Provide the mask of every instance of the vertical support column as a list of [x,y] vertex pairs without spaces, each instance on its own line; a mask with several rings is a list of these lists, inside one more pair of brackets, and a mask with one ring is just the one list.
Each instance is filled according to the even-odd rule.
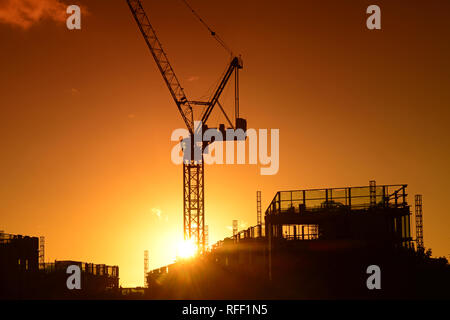
[[183,175],[184,215],[183,219],[184,227],[184,240],[192,240],[196,244],[199,253],[203,253],[205,247],[204,226],[204,165],[203,161],[191,161],[187,163],[183,163]]
[[424,251],[423,232],[423,221],[422,200],[422,195],[418,194],[416,195],[415,196],[415,211],[416,231],[416,240],[417,250],[420,251]]
[[407,197],[406,193],[406,189],[407,185],[403,185],[402,190],[402,202],[403,200],[402,206],[405,207],[407,206],[406,195]]
[[262,225],[261,214],[261,191],[257,191],[257,225],[260,226]]
[[352,204],[352,199],[351,201],[352,197],[351,192],[351,187],[349,187],[347,188],[348,192],[347,191],[348,195],[348,205],[351,210]]
[[239,71],[239,67],[236,67],[235,70],[235,120],[239,118]]
[[373,207],[376,205],[376,182],[375,180],[371,180],[369,183],[369,187],[370,201],[370,206]]
[[238,220],[233,220],[232,223],[233,237],[235,237],[237,235],[238,231]]
[[45,238],[44,236],[40,236],[39,239],[39,269],[45,269]]
[[268,238],[268,273],[269,281],[272,281],[272,239],[273,235],[272,230],[273,227],[271,223],[269,221],[268,225],[266,222],[266,235]]
[[145,250],[144,253],[144,287],[147,288],[148,288],[147,274],[149,269],[149,254],[148,250]]

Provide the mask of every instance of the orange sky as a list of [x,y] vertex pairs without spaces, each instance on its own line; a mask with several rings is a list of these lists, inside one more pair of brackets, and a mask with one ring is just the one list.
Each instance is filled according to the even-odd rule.
[[[190,2],[232,48],[244,57],[244,68],[241,73],[241,112],[251,128],[280,128],[280,170],[276,176],[261,176],[257,165],[218,165],[206,167],[206,222],[209,226],[211,243],[230,235],[231,219],[238,219],[248,226],[256,223],[255,190],[262,190],[264,210],[277,190],[365,185],[373,178],[380,184],[408,183],[410,194],[422,193],[424,197],[424,242],[437,256],[450,255],[449,216],[447,206],[450,176],[449,164],[450,82],[450,3],[446,1],[218,1],[191,0]],[[170,139],[172,130],[183,127],[183,123],[124,0],[71,1],[85,6],[90,14],[82,16],[82,31],[69,31],[62,20],[46,10],[25,28],[13,24],[15,17],[4,11],[7,0],[0,0],[0,100],[1,106],[0,229],[13,233],[46,236],[46,260],[67,259],[119,265],[123,287],[143,284],[143,250],[150,250],[150,267],[154,268],[170,262],[174,257],[176,242],[182,238],[182,168],[171,163],[170,152],[174,144]],[[201,97],[217,80],[227,64],[227,54],[208,34],[179,0],[143,0],[144,6],[190,99]],[[382,11],[382,31],[368,31],[365,26],[365,10],[369,4],[379,4]],[[224,97],[230,99],[233,93],[230,86]],[[58,1],[41,1],[51,5]]]

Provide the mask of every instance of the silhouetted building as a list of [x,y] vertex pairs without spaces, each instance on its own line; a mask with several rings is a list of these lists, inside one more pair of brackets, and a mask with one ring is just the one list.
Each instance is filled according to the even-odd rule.
[[[411,210],[407,200],[407,185],[376,185],[373,181],[369,186],[357,187],[278,191],[265,212],[264,225],[260,224],[238,232],[233,236],[218,242],[211,247],[211,251],[191,261],[181,261],[169,266],[153,270],[148,275],[150,297],[185,299],[212,299],[217,298],[236,299],[281,298],[314,299],[357,298],[412,298],[449,297],[450,269],[445,259],[432,259],[414,249],[410,226]],[[380,266],[382,285],[382,290],[369,290],[366,282],[368,277],[367,268],[372,265]]]
[[291,240],[313,240],[332,241],[334,246],[338,243],[344,241],[347,246],[397,246],[412,247],[412,240],[410,230],[410,207],[407,201],[406,185],[383,185],[379,186],[371,185],[372,186],[288,191],[278,191],[268,208],[265,215],[266,231],[272,246],[278,241]]
[[[48,298],[52,299],[69,298],[104,298],[113,297],[118,294],[119,284],[119,270],[118,266],[109,266],[102,264],[97,264],[74,261],[56,261],[52,263],[43,263],[39,264],[39,238],[33,237],[0,233],[0,298],[7,299],[19,299],[23,298],[32,299]],[[69,276],[66,271],[70,265],[76,265],[80,267],[81,275],[81,290],[76,289],[69,290],[66,283]]]
[[36,275],[38,271],[39,240],[37,237],[33,237],[0,233],[0,297],[6,298],[9,297],[21,297],[23,292],[31,290],[33,285],[36,281]]
[[[57,260],[52,263],[45,263],[45,267],[43,271],[46,283],[45,287],[51,291],[47,292],[51,297],[62,298],[101,298],[111,296],[117,293],[119,288],[119,266],[110,266],[102,264],[96,264],[70,260],[60,261]],[[70,274],[67,274],[67,270],[70,265],[75,265],[79,267],[81,272],[81,290],[74,289],[72,290],[67,289],[66,281]]]

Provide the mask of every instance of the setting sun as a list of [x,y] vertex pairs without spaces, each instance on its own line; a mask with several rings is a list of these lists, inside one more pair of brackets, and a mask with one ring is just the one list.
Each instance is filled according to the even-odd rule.
[[190,258],[196,255],[197,251],[197,247],[192,240],[184,240],[179,243],[177,247],[177,257],[180,258],[185,259]]

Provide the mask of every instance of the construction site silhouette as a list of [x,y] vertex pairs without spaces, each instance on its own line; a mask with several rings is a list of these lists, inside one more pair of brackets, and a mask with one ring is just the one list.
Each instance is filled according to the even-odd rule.
[[[71,261],[39,262],[41,248],[38,238],[1,233],[0,238],[0,280],[1,286],[0,297],[4,299],[28,298],[33,299],[136,299],[273,299],[449,299],[450,268],[445,258],[430,258],[431,252],[416,246],[411,235],[411,208],[407,201],[407,185],[376,185],[372,181],[370,186],[322,189],[278,191],[264,214],[264,220],[261,224],[237,232],[231,237],[218,242],[197,256],[179,260],[174,263],[146,273],[146,284],[144,288],[126,289],[119,287],[119,271],[117,266],[107,266]],[[66,286],[67,275],[66,270],[69,265],[78,265],[82,273],[81,290],[68,290]],[[368,266],[376,265],[381,271],[381,288],[373,290],[367,286]]]

